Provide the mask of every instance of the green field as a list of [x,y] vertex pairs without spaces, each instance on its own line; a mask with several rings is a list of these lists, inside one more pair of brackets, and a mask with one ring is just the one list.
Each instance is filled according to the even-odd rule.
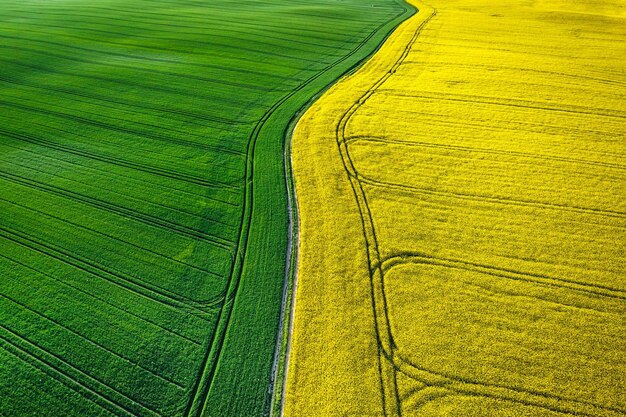
[[137,0],[0,0],[0,303],[0,416],[248,416],[268,414],[271,404],[272,372],[281,313],[289,225],[283,154],[285,132],[294,115],[320,90],[365,58],[412,9],[399,0],[378,0],[373,3],[356,0],[271,1]]

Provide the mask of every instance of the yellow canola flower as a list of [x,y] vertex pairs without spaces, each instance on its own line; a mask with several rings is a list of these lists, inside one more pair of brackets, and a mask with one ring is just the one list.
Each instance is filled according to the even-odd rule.
[[289,360],[285,406],[285,416],[583,416],[624,416],[626,412],[626,7],[622,0],[432,0],[428,5],[411,1],[420,11],[397,28],[377,53],[359,71],[341,80],[307,111],[294,130],[292,156],[300,219],[300,249],[292,347]]

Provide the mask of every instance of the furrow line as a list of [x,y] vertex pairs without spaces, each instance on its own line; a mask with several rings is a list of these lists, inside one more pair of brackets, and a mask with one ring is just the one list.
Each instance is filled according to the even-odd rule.
[[[198,56],[207,56],[192,50],[184,50],[173,48],[165,48],[140,44],[131,45],[119,42],[108,41],[104,41],[100,38],[98,39],[85,36],[71,35],[66,32],[58,35],[66,38],[89,42],[93,44],[101,44],[119,47],[130,47],[134,50],[146,50],[175,53],[182,53]],[[261,92],[267,92],[267,89],[253,84],[246,84],[222,80],[224,79],[211,78],[188,74],[184,75],[172,72],[143,68],[143,71],[162,75],[171,76],[210,83]],[[316,63],[316,60],[308,58],[292,56],[284,54],[256,49],[237,46],[230,44],[229,48],[244,51],[248,53],[277,58],[287,59],[300,62]],[[11,39],[22,41],[38,42],[56,46],[68,46],[59,42],[19,36],[0,35],[0,38]],[[49,36],[49,33],[45,31],[37,31],[29,28],[29,33],[37,35]],[[117,64],[109,64],[112,66],[123,68],[134,68],[125,65]],[[217,44],[214,46],[221,46]]]
[[0,201],[3,201],[11,205],[19,207],[22,209],[35,213],[39,216],[50,218],[68,225],[74,228],[81,229],[91,234],[95,234],[117,242],[120,246],[127,245],[139,250],[149,253],[169,262],[172,262],[184,267],[192,269],[196,271],[214,276],[216,274],[211,271],[179,260],[155,251],[148,248],[114,236],[85,226],[65,219],[49,213],[6,199],[0,196]]
[[22,233],[17,233],[0,226],[0,236],[27,249],[34,251],[59,261],[98,278],[105,280],[150,301],[158,303],[177,311],[185,311],[203,320],[209,320],[204,316],[208,313],[200,309],[204,306],[196,306],[186,299],[155,286],[146,284],[146,283],[133,277],[119,275],[115,272],[112,272],[94,263],[80,259],[76,256],[59,249],[54,248],[51,244],[41,243]]
[[[599,405],[589,401],[573,398],[565,397],[542,391],[527,389],[512,385],[481,382],[477,380],[448,373],[438,371],[434,371],[418,365],[412,362],[407,358],[403,357],[401,353],[395,353],[395,360],[400,363],[398,370],[412,379],[415,374],[405,368],[409,367],[415,370],[447,379],[453,383],[446,387],[461,392],[472,393],[487,396],[483,393],[478,393],[471,389],[477,387],[492,388],[507,391],[514,394],[524,394],[538,398],[534,401],[527,401],[527,404],[546,409],[563,413],[588,417],[595,417],[595,414],[578,411],[574,408],[573,404],[578,404],[598,410],[609,411],[621,414],[626,414],[626,410],[615,407]],[[502,399],[526,404],[524,400],[506,394],[501,397]],[[543,403],[540,398],[547,400],[552,401],[553,405]],[[463,384],[459,387],[455,387],[454,383],[458,383]]]
[[20,133],[10,132],[0,128],[0,134],[13,139],[42,146],[86,158],[143,172],[183,182],[203,186],[214,186],[206,180],[195,176],[172,170],[126,160],[124,159],[93,153],[58,144],[48,140],[25,135]]
[[71,291],[76,291],[105,304],[117,310],[134,317],[139,320],[154,326],[157,328],[162,330],[175,336],[183,339],[197,346],[201,346],[201,343],[188,337],[183,334],[171,329],[165,327],[147,318],[141,316],[128,310],[118,306],[112,303],[108,300],[104,298],[89,292],[75,285],[70,284],[44,271],[32,267],[12,258],[6,256],[0,253],[0,257],[1,257],[13,263],[29,270],[36,274],[43,276],[65,287],[71,288]]
[[399,255],[394,255],[382,260],[381,265],[375,265],[371,268],[381,268],[384,274],[388,273],[391,269],[406,263],[435,265],[449,268],[466,270],[509,279],[552,286],[559,288],[565,288],[583,292],[604,297],[626,300],[626,290],[603,285],[593,284],[581,281],[549,276],[548,275],[517,271],[512,269],[500,268],[462,260],[429,256],[421,254],[411,253],[407,252]]
[[349,144],[361,141],[370,142],[388,143],[411,147],[417,147],[454,150],[471,153],[478,153],[520,157],[545,161],[554,161],[572,163],[584,165],[597,166],[622,170],[626,170],[626,165],[617,164],[597,161],[593,161],[559,156],[535,154],[527,152],[515,151],[492,150],[483,148],[475,148],[462,146],[412,141],[398,140],[384,137],[362,136],[351,136],[347,138],[346,143]]
[[200,230],[188,227],[160,218],[125,207],[124,207],[68,190],[54,186],[37,182],[0,170],[0,177],[11,182],[30,188],[36,189],[56,195],[118,215],[124,218],[130,218],[135,221],[166,230],[195,239],[203,240],[227,251],[231,252],[233,243],[207,234]]
[[[145,131],[141,131],[122,126],[70,114],[62,112],[11,102],[0,100],[0,105],[6,107],[20,110],[32,113],[38,113],[46,116],[50,116],[71,121],[127,135],[131,135],[142,138],[146,138],[162,142],[174,144],[191,148],[195,148],[206,151],[216,151],[216,147],[199,142],[195,142],[183,139],[177,139],[154,132]],[[221,187],[238,191],[238,187],[226,183],[212,182],[204,180],[199,185],[208,186]],[[134,122],[132,123],[143,125],[149,128],[157,128],[163,130],[162,127],[141,122]],[[114,119],[121,123],[128,123],[128,120],[118,119]],[[112,118],[108,116],[95,115],[99,117],[105,117]],[[177,135],[185,132],[181,132],[174,131]],[[84,115],[88,112],[82,112]]]
[[89,344],[97,348],[102,350],[126,363],[131,365],[131,369],[137,367],[168,384],[175,386],[179,390],[184,391],[186,387],[181,384],[168,377],[161,375],[139,363],[128,358],[119,353],[112,350],[63,324],[59,321],[39,312],[25,304],[5,294],[0,294],[0,297],[4,298],[26,310],[52,323],[56,326],[66,330],[72,334],[85,341]]
[[[234,225],[227,224],[220,221],[178,208],[165,205],[159,202],[147,201],[143,201],[144,205],[166,210],[168,213],[172,212],[193,217],[199,222],[205,222],[217,223],[233,229]],[[13,161],[9,162],[3,161],[7,167],[13,167],[22,168],[58,179],[70,181],[70,182],[87,188],[92,188],[92,185],[79,180],[53,174],[38,168],[34,168],[30,165]],[[106,171],[96,169],[74,162],[69,162],[62,159],[53,157],[28,150],[8,144],[3,145],[5,146],[20,150],[33,155],[38,159],[50,159],[57,162],[66,163],[87,170],[93,170],[106,173]],[[101,187],[100,190],[107,192],[124,199],[139,203],[143,202],[129,195],[123,194],[105,187]],[[192,228],[192,229],[205,234],[207,238],[214,239],[226,245],[233,243],[227,238]],[[32,180],[37,184],[43,184],[45,183]],[[120,176],[109,172],[108,175]],[[18,176],[21,178],[26,179],[26,177]],[[184,225],[179,225],[182,227],[188,227]],[[215,199],[218,202],[225,202]],[[212,200],[208,196],[207,200]],[[159,219],[164,219],[160,216]]]
[[[237,120],[233,120],[209,114],[206,114],[168,107],[151,106],[141,102],[118,99],[115,99],[109,96],[95,93],[92,91],[87,92],[73,89],[39,84],[22,79],[17,79],[5,76],[0,76],[0,81],[8,84],[49,92],[59,93],[90,100],[93,100],[113,105],[104,107],[119,109],[119,106],[123,106],[129,109],[130,112],[141,115],[148,115],[149,113],[136,111],[138,108],[170,116],[173,115],[182,116],[196,121],[199,125],[204,122],[216,123],[235,127],[253,123],[255,121]],[[224,153],[230,153],[241,154],[230,149],[216,147],[216,151]],[[45,71],[47,73],[56,73],[47,68],[28,65],[29,68]],[[18,65],[27,67],[26,65],[19,63]]]
[[404,97],[412,99],[420,99],[439,100],[457,102],[503,106],[526,109],[548,111],[576,114],[583,114],[611,118],[626,119],[626,114],[609,109],[602,110],[592,107],[569,105],[566,107],[548,107],[547,103],[518,100],[498,100],[492,97],[472,96],[471,95],[454,97],[450,95],[425,94],[419,95],[411,95],[395,90],[390,90],[395,97]]
[[[68,363],[58,356],[0,324],[0,340],[4,341],[5,347],[10,345],[13,354],[67,386],[91,401],[96,403],[105,409],[117,415],[127,415],[134,416],[145,415],[157,417],[162,417],[157,413],[139,402],[118,391],[97,378],[88,374],[76,367]],[[97,386],[100,390],[93,389],[93,385]],[[32,353],[33,348],[38,354]],[[103,405],[103,401],[108,407]]]

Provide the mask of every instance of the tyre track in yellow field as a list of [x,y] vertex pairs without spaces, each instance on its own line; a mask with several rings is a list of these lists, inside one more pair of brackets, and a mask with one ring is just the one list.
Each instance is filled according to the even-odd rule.
[[[358,174],[351,161],[346,147],[348,140],[345,136],[345,127],[351,117],[386,80],[391,77],[406,58],[413,44],[417,39],[423,28],[436,14],[436,10],[428,8],[424,12],[424,6],[414,1],[407,2],[417,8],[418,12],[398,27],[396,30],[410,28],[417,23],[417,27],[409,30],[411,34],[409,41],[402,49],[402,53],[388,70],[383,71],[384,75],[375,82],[373,86],[369,87],[342,116],[336,128],[336,139],[342,159],[343,168],[350,179],[354,196],[359,202],[364,196],[361,186],[357,179]],[[381,335],[377,329],[378,349],[378,367],[382,410],[385,415],[400,415],[400,399],[396,388],[391,388],[391,393],[388,385],[395,386],[395,369],[391,378],[385,376],[386,373],[383,356],[387,356],[385,348],[380,342]],[[367,230],[374,230],[366,225],[367,222],[371,223],[371,215],[368,215],[368,220],[363,212],[360,212],[361,222],[363,229],[363,236],[368,243]],[[291,411],[285,411],[285,399],[288,395],[287,391],[289,387],[286,382],[283,396],[283,405],[281,415],[291,415]],[[377,307],[375,301],[373,277],[370,277],[372,288],[372,307],[376,316]],[[293,331],[293,325],[296,309],[296,300],[292,305],[292,317],[289,330],[291,335]],[[340,80],[333,86],[332,90],[343,88],[344,80]],[[395,32],[390,35],[376,52],[379,53],[390,37],[398,36]],[[380,266],[380,262],[371,260],[368,248],[368,264],[376,263]],[[361,71],[355,71],[347,79],[358,76]],[[287,357],[290,355],[292,334],[290,338]],[[297,294],[297,273],[293,293]],[[287,382],[289,377],[289,362],[287,362],[288,373],[285,377]],[[375,317],[375,326],[378,330],[378,318]],[[390,332],[385,338],[391,339]],[[359,210],[363,210],[363,206],[359,205]],[[294,199],[297,203],[297,192]],[[299,244],[302,237],[298,236]],[[365,67],[372,64],[366,63]]]
[[[378,348],[378,366],[380,375],[381,395],[382,404],[385,415],[398,416],[402,414],[401,401],[397,383],[397,373],[399,369],[395,362],[397,358],[394,352],[395,344],[390,324],[389,311],[385,291],[378,240],[372,214],[363,185],[363,177],[356,168],[348,148],[346,133],[346,127],[354,115],[368,100],[378,90],[392,77],[404,62],[423,29],[437,13],[435,9],[420,7],[420,14],[424,14],[412,36],[400,55],[386,73],[381,77],[344,113],[335,130],[338,149],[341,155],[344,168],[346,173],[350,179],[355,198],[358,204],[367,251],[371,289],[372,305],[374,316],[374,324]],[[384,362],[390,361],[391,367]]]

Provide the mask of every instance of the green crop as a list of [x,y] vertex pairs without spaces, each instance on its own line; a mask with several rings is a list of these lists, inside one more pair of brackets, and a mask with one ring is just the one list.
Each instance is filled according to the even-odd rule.
[[0,1],[0,326],[0,414],[10,416],[159,416],[250,416],[270,412],[272,374],[283,294],[289,225],[283,153],[285,130],[298,111],[325,86],[362,60],[411,9],[399,1],[381,0],[373,6],[356,0],[311,2],[274,0],[261,2],[116,0]]

